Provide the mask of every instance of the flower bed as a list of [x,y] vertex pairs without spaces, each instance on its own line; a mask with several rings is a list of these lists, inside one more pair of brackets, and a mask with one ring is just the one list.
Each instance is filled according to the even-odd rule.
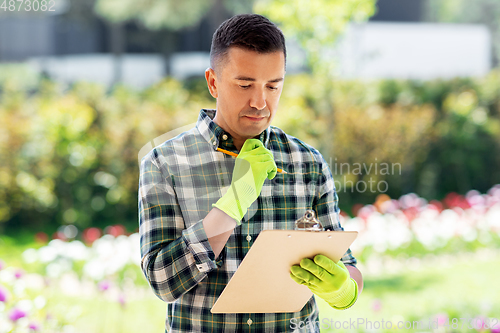
[[485,194],[472,190],[464,196],[453,193],[448,194],[443,201],[427,201],[413,193],[404,195],[398,199],[392,199],[382,194],[374,204],[355,208],[356,216],[352,218],[341,213],[341,222],[345,230],[354,230],[360,233],[351,248],[361,261],[369,261],[369,257],[384,255],[403,258],[422,256],[428,254],[435,254],[456,253],[462,251],[472,251],[482,248],[500,247],[500,185],[496,185]]
[[[55,234],[53,239],[41,246],[29,248],[22,252],[22,263],[19,267],[9,266],[7,262],[0,261],[0,332],[74,332],[73,324],[85,313],[79,305],[61,306],[53,294],[83,299],[97,299],[101,302],[114,302],[124,309],[129,302],[147,297],[154,298],[140,269],[139,234],[126,235],[122,226],[110,226],[104,232],[93,227],[81,232],[65,225]],[[449,194],[442,202],[434,201],[428,202],[415,194],[407,194],[398,199],[380,196],[375,204],[358,207],[355,218],[341,214],[341,222],[346,230],[356,230],[360,234],[351,248],[362,266],[371,263],[379,263],[381,257],[414,261],[423,256],[465,253],[474,250],[500,248],[500,185],[496,185],[484,195],[472,190],[464,196]],[[37,240],[42,241],[47,237],[38,233]],[[440,314],[440,316],[450,316],[453,314]],[[379,299],[374,299],[375,308]],[[160,324],[164,319],[158,318]]]

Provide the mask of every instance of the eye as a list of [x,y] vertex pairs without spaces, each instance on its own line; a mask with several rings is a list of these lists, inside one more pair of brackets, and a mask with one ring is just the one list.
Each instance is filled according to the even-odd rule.
[[241,85],[239,86],[243,89],[246,89],[250,87],[250,85]]
[[277,87],[269,86],[267,87],[271,90],[276,90],[279,88]]

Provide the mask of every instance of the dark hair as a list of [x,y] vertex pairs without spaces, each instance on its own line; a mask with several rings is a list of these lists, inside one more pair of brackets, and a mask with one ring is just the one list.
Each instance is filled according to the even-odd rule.
[[283,51],[286,64],[286,52],[285,39],[281,30],[273,23],[263,16],[256,14],[240,14],[232,17],[222,23],[213,35],[210,54],[210,62],[213,69],[221,62],[226,55],[230,47],[239,47],[261,53],[270,53],[278,51]]

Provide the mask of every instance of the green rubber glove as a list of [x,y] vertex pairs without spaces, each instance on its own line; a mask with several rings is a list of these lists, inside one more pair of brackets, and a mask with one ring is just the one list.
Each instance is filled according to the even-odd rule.
[[243,145],[236,159],[231,184],[228,190],[213,206],[218,208],[236,220],[239,226],[243,217],[251,205],[259,196],[264,182],[266,178],[273,179],[278,171],[272,153],[264,147],[262,142],[257,139],[247,139]]
[[296,265],[291,267],[291,278],[298,283],[305,285],[316,295],[322,298],[331,306],[336,309],[346,309],[352,306],[356,301],[358,293],[358,288],[357,284],[350,276],[349,272],[341,260],[337,263],[323,255],[316,255],[313,261],[307,258],[301,259],[300,266]]

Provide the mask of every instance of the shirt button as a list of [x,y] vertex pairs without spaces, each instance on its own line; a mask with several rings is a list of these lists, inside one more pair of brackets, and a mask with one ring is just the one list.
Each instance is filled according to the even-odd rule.
[[225,134],[223,134],[222,137],[223,140],[227,140],[228,138],[229,137]]
[[203,265],[199,264],[201,265],[197,265],[197,267],[200,271],[201,270],[203,269]]
[[217,143],[216,141],[213,141],[213,144],[214,146],[218,144]]
[[247,320],[247,323],[250,327],[253,322],[250,318]]
[[247,235],[246,238],[247,242],[250,242],[252,239],[253,238],[249,235]]

